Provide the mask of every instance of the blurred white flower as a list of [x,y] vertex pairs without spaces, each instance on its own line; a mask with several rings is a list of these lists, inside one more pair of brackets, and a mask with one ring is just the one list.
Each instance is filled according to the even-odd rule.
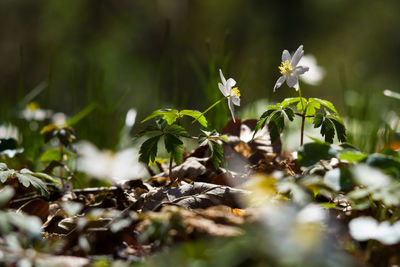
[[48,118],[50,118],[53,112],[50,110],[48,110],[40,109],[38,104],[34,102],[30,102],[25,108],[25,109],[20,112],[20,117],[24,119],[29,121],[33,120],[38,121],[42,121]]
[[101,151],[92,144],[86,141],[83,141],[75,145],[78,152],[77,169],[89,175],[100,179],[109,180],[115,183],[123,180],[142,179],[148,176],[147,168],[141,163],[138,160],[139,155],[137,150],[133,148],[128,148],[115,153],[110,151]]
[[311,203],[304,207],[297,215],[297,222],[302,223],[324,223],[327,219],[327,213],[326,209],[321,206],[317,204]]
[[350,234],[355,240],[360,241],[366,241],[370,239],[377,240],[384,244],[388,245],[397,244],[400,240],[400,220],[393,224],[390,224],[390,222],[386,221],[380,223],[372,217],[366,217],[362,216],[354,219],[350,221],[349,226]]
[[126,115],[125,124],[126,127],[131,127],[135,124],[137,113],[138,112],[134,109],[133,108],[129,109]]
[[392,183],[392,179],[387,175],[378,169],[369,166],[365,164],[360,164],[355,166],[351,169],[351,170],[357,183],[362,185],[370,189],[378,189],[383,188],[388,186]]
[[66,125],[67,121],[67,117],[64,113],[60,112],[56,112],[58,113],[53,114],[51,118],[51,119],[52,124],[59,125],[57,126],[62,126]]
[[298,88],[298,76],[303,74],[309,70],[309,67],[297,66],[299,62],[304,54],[303,45],[300,45],[292,57],[288,51],[289,50],[284,50],[282,54],[282,61],[280,66],[278,67],[282,75],[277,81],[273,89],[274,93],[277,88],[278,88],[286,81],[287,85],[296,89],[297,92]]
[[11,124],[1,124],[0,127],[0,139],[8,139],[12,138],[16,140],[19,140],[19,135],[20,137],[19,131],[17,127]]
[[234,122],[235,122],[234,111],[234,105],[239,106],[240,106],[240,96],[241,96],[240,92],[237,87],[232,87],[236,85],[236,81],[234,79],[230,78],[227,80],[225,79],[221,70],[220,68],[219,70],[222,83],[218,83],[218,86],[223,95],[228,98],[228,106],[232,116]]
[[325,70],[324,68],[317,65],[317,62],[315,56],[314,56],[310,54],[303,56],[300,61],[299,64],[307,66],[311,69],[299,77],[302,81],[308,84],[315,86],[319,85],[323,79],[325,75]]

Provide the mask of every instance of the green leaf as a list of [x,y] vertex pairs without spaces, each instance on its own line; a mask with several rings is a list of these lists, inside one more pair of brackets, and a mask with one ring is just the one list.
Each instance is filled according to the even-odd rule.
[[329,118],[333,123],[335,127],[337,138],[339,141],[340,142],[346,142],[346,130],[344,125],[341,119],[335,116],[334,117],[332,116],[334,118]]
[[349,163],[361,161],[365,159],[368,155],[360,152],[354,151],[346,151],[346,152],[341,153],[339,158],[342,160],[345,160],[349,162]]
[[1,170],[0,173],[0,180],[3,184],[4,183],[11,177],[14,177],[16,175],[16,171],[15,170],[11,170],[5,169],[7,170]]
[[50,148],[45,151],[40,158],[40,162],[41,161],[45,163],[48,163],[54,160],[55,161],[60,161],[61,156],[60,149],[56,148]]
[[209,140],[208,144],[209,146],[210,151],[210,155],[212,158],[212,162],[215,168],[218,169],[221,164],[221,163],[225,162],[225,159],[223,149],[221,145],[217,142],[213,140]]
[[294,97],[296,98],[285,98],[279,105],[284,108],[292,104],[296,103],[300,101],[300,98],[298,97]]
[[268,124],[268,128],[270,132],[271,143],[272,142],[273,142],[278,138],[280,137],[280,133],[281,133],[284,127],[284,115],[282,110],[277,110],[270,116]]
[[290,108],[288,107],[283,109],[286,114],[286,117],[291,121],[293,121],[295,116],[294,111]]
[[14,190],[11,186],[5,186],[5,187],[1,189],[0,194],[0,208],[3,208],[14,195],[15,191]]
[[320,130],[321,135],[325,137],[325,142],[333,143],[333,139],[335,134],[335,129],[334,125],[332,121],[326,118],[325,118],[323,122],[322,123],[321,128],[321,132]]
[[27,169],[22,169],[21,171],[16,173],[16,178],[17,176],[18,180],[23,186],[28,187],[31,185],[37,190],[39,191],[41,195],[48,196],[49,192],[45,183],[37,177],[33,176],[31,171]]
[[167,133],[164,137],[165,147],[169,154],[170,153],[171,154],[174,160],[177,164],[180,164],[182,160],[183,155],[182,157],[183,152],[182,151],[184,147],[183,148],[183,143],[179,138],[174,135]]
[[157,154],[158,142],[160,138],[163,135],[159,135],[152,137],[147,140],[141,145],[139,153],[140,154],[139,159],[142,162],[149,164],[149,161],[155,161],[156,156]]
[[302,98],[302,101],[299,101],[296,107],[297,107],[297,110],[302,111],[304,106],[305,109],[307,105],[307,100],[304,98]]
[[181,110],[179,113],[180,115],[185,116],[189,116],[197,120],[202,126],[206,128],[207,126],[207,121],[205,117],[201,112],[193,110]]
[[320,109],[321,104],[319,103],[321,102],[316,101],[312,98],[310,98],[308,104],[306,114],[307,116],[311,116],[315,115],[317,109]]
[[328,108],[334,112],[334,113],[338,114],[338,113],[334,106],[330,101],[324,100],[317,98],[310,98],[310,100],[318,102],[322,105]]
[[317,128],[321,126],[324,119],[324,115],[320,113],[318,114],[316,114],[314,118],[312,123],[314,124],[314,128]]
[[305,167],[309,167],[314,165],[320,161],[321,160],[328,160],[338,155],[338,151],[332,147],[329,143],[325,143],[316,142],[312,143],[308,143],[301,147],[299,151],[298,152],[298,160],[300,165]]
[[174,124],[173,124],[165,127],[164,132],[170,134],[178,136],[187,137],[189,137],[189,135],[185,129],[181,126]]
[[161,109],[154,111],[154,112],[143,120],[142,119],[142,123],[156,117],[162,117],[162,119],[166,120],[169,125],[173,124],[175,122],[179,115],[178,114],[178,110],[174,109]]

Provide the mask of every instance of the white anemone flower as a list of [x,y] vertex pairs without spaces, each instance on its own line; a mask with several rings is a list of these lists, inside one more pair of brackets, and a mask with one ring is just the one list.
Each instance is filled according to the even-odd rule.
[[286,80],[287,86],[295,88],[297,92],[299,87],[298,82],[298,76],[303,74],[309,70],[309,67],[301,66],[297,66],[299,62],[304,54],[303,45],[300,45],[292,57],[288,51],[289,50],[284,50],[282,54],[282,61],[280,66],[278,67],[282,75],[277,81],[274,87],[273,91],[280,87]]
[[222,83],[218,83],[218,86],[223,95],[228,98],[228,106],[232,116],[234,122],[235,122],[234,111],[234,105],[239,106],[240,106],[240,92],[237,87],[233,87],[236,85],[236,81],[234,79],[230,78],[226,80],[220,68],[219,70]]
[[366,241],[370,239],[377,240],[384,244],[389,245],[397,244],[400,240],[400,220],[392,224],[388,221],[379,222],[371,217],[363,217],[358,217],[350,221],[349,226],[350,234],[355,240],[362,241]]
[[97,178],[111,181],[115,183],[119,182],[123,180],[140,179],[146,178],[148,174],[146,167],[141,163],[138,160],[139,155],[137,150],[133,148],[128,148],[117,152],[105,151],[101,151],[94,145],[86,141],[83,141],[75,145],[78,152],[77,169],[89,175]]
[[299,63],[301,65],[309,66],[310,70],[299,77],[302,81],[313,86],[316,86],[320,84],[323,79],[325,75],[325,69],[317,64],[317,60],[316,60],[315,56],[311,55],[312,54],[307,54],[302,57]]
[[20,112],[20,117],[28,121],[42,121],[51,117],[53,113],[51,110],[48,110],[40,109],[38,104],[35,102],[30,102],[25,108],[25,109]]

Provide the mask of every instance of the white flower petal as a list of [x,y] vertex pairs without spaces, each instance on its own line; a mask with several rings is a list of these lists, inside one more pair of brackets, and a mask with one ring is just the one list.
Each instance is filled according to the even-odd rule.
[[221,92],[225,97],[229,95],[229,93],[228,88],[221,83],[218,83],[218,86]]
[[282,54],[282,62],[285,62],[287,59],[290,63],[291,59],[291,56],[288,50],[284,50]]
[[293,72],[293,75],[297,75],[295,76],[301,75],[307,72],[308,70],[309,72],[309,67],[301,66],[297,66]]
[[286,78],[286,76],[281,76],[277,81],[274,87],[273,91],[275,92],[277,88],[281,87],[284,82],[285,82]]
[[229,78],[226,83],[228,88],[231,88],[236,85],[236,81],[232,78]]
[[362,185],[370,189],[377,189],[382,188],[388,186],[392,183],[392,178],[387,175],[380,170],[378,169],[365,164],[360,164],[358,165],[353,167],[351,170],[357,183]]
[[315,86],[320,84],[324,77],[326,72],[324,68],[320,66],[317,65],[316,57],[310,54],[308,54],[303,56],[298,64],[301,65],[310,67],[310,70],[303,75],[299,77],[301,80],[308,84],[313,85]]
[[378,223],[374,218],[370,217],[359,217],[350,221],[349,225],[350,235],[356,240],[361,241],[365,241],[374,238],[378,228]]
[[223,74],[221,70],[222,69],[219,69],[221,80],[224,85],[226,84],[226,79],[225,79]]
[[239,106],[240,106],[240,98],[238,96],[234,95],[232,95],[231,98],[234,105]]
[[292,58],[291,63],[292,67],[296,67],[298,63],[304,54],[303,45],[300,45],[298,49],[296,51]]
[[288,79],[286,81],[288,86],[291,87],[295,87],[296,85],[297,83],[298,85],[298,80],[297,76],[292,75],[286,78]]
[[228,98],[228,107],[231,113],[233,121],[236,122],[235,119],[234,112],[234,108],[231,98]]

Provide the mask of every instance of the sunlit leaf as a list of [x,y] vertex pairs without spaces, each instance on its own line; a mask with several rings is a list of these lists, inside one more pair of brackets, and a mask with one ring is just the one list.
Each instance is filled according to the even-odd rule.
[[207,127],[207,121],[205,117],[201,112],[193,110],[181,110],[179,113],[180,115],[185,116],[189,116],[195,119],[204,127]]
[[183,143],[179,138],[172,134],[167,133],[167,134],[164,135],[165,148],[167,149],[168,153],[170,153],[177,164],[180,164],[182,160],[182,151],[184,147],[183,148]]
[[141,145],[139,153],[140,154],[139,159],[142,162],[149,164],[149,161],[154,161],[156,157],[157,153],[158,143],[159,140],[162,135],[159,135],[152,137],[147,140]]

